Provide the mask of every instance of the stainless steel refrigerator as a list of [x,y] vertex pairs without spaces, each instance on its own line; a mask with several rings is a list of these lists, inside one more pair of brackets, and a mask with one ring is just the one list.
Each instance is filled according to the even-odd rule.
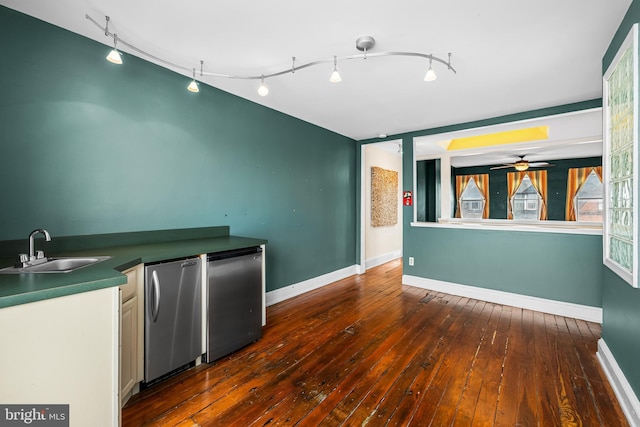
[[189,258],[174,261],[145,265],[145,321],[144,382],[149,383],[193,361],[201,355],[202,308],[201,281],[201,260],[197,258]]

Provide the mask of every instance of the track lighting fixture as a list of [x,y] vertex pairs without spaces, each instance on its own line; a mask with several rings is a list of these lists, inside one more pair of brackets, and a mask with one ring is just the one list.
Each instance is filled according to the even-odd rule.
[[264,96],[268,95],[269,91],[268,87],[265,85],[264,80],[264,76],[262,76],[261,79],[261,84],[258,89],[258,93],[259,95],[264,97]]
[[190,92],[197,93],[199,92],[199,89],[198,84],[195,79],[195,68],[193,68],[193,78],[189,85],[188,84],[187,88]]
[[[199,87],[197,82],[195,79],[195,68],[193,68],[193,78],[189,85],[188,84],[187,88],[190,92],[197,93],[199,92]],[[201,64],[200,73],[201,77],[203,74],[203,62],[201,59],[200,64]]]
[[[289,73],[293,74],[298,70],[321,64],[333,62],[334,68],[329,80],[333,83],[340,82],[341,77],[337,69],[337,61],[373,58],[394,56],[415,57],[429,60],[429,67],[424,78],[428,82],[436,80],[437,76],[432,66],[434,61],[444,65],[455,74],[456,70],[451,65],[451,53],[447,53],[449,59],[445,60],[433,55],[416,52],[370,52],[375,45],[375,39],[367,34],[356,38],[356,48],[363,53],[338,57],[334,56],[330,59],[321,59],[296,66],[296,58],[292,56],[292,63],[290,68],[268,74],[252,75],[233,75],[209,72],[203,72],[201,63],[201,77],[205,75],[220,78],[255,80],[261,81],[258,91],[259,96],[265,96],[270,92],[265,83],[265,78],[277,77]],[[124,41],[108,30],[110,18],[106,15],[106,24],[104,28],[89,16],[85,14],[86,18],[105,32],[105,36],[112,37],[114,42],[114,48],[106,59],[117,64],[123,63],[117,47],[118,40],[122,44],[157,63],[165,64],[171,68],[188,72],[192,71],[193,78],[187,89],[193,92],[198,92],[198,83],[195,79],[195,70],[165,60],[148,53]]]
[[329,80],[329,81],[333,83],[337,83],[342,81],[341,77],[337,69],[337,58],[338,57],[334,56],[334,68]]
[[[109,62],[120,65],[122,64],[122,60],[121,55],[117,49],[117,40],[118,42],[117,34],[113,34],[114,48],[110,52],[106,58]],[[109,36],[110,34],[108,30],[108,26],[110,18],[107,15],[106,17],[105,36]]]

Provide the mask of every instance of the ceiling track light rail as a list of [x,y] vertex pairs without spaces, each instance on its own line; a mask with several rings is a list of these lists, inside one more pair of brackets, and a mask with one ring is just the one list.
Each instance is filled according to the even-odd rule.
[[[441,63],[457,75],[457,71],[451,66],[451,53],[447,53],[449,59],[445,60],[434,55],[417,52],[388,51],[384,52],[369,52],[375,45],[375,40],[372,36],[366,35],[359,37],[356,41],[356,48],[364,53],[344,56],[334,56],[330,58],[317,60],[296,66],[296,57],[292,57],[291,67],[268,74],[252,75],[238,75],[217,73],[204,71],[201,64],[200,76],[208,76],[221,78],[255,80],[261,80],[261,96],[265,91],[269,93],[263,81],[266,79],[296,72],[296,71],[322,64],[332,63],[334,67],[331,82],[339,82],[337,72],[337,61],[395,56],[424,58],[430,62],[425,81],[432,81],[436,79],[435,72],[432,67],[433,62]],[[110,18],[106,16],[106,23],[104,27],[86,13],[85,17],[104,32],[105,36],[112,37],[114,44],[114,52],[117,44],[123,45],[147,58],[166,65],[172,68],[184,71],[190,75],[193,71],[193,82],[195,82],[195,69],[170,62],[140,49],[125,41],[116,34],[109,31],[109,24]]]

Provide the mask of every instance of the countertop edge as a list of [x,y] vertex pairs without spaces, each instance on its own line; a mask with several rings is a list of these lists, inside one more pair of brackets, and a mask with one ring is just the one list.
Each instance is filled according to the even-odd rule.
[[118,286],[126,283],[126,275],[119,274],[111,278],[99,279],[87,282],[82,282],[46,289],[33,291],[0,298],[0,309],[36,302],[87,292]]

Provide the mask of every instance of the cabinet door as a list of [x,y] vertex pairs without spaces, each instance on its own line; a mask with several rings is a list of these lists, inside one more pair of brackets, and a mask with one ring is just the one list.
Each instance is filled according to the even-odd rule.
[[137,355],[138,327],[137,323],[138,315],[138,301],[136,295],[122,304],[121,327],[121,355],[120,374],[121,394],[122,404],[124,404],[128,398],[131,391],[137,380]]

